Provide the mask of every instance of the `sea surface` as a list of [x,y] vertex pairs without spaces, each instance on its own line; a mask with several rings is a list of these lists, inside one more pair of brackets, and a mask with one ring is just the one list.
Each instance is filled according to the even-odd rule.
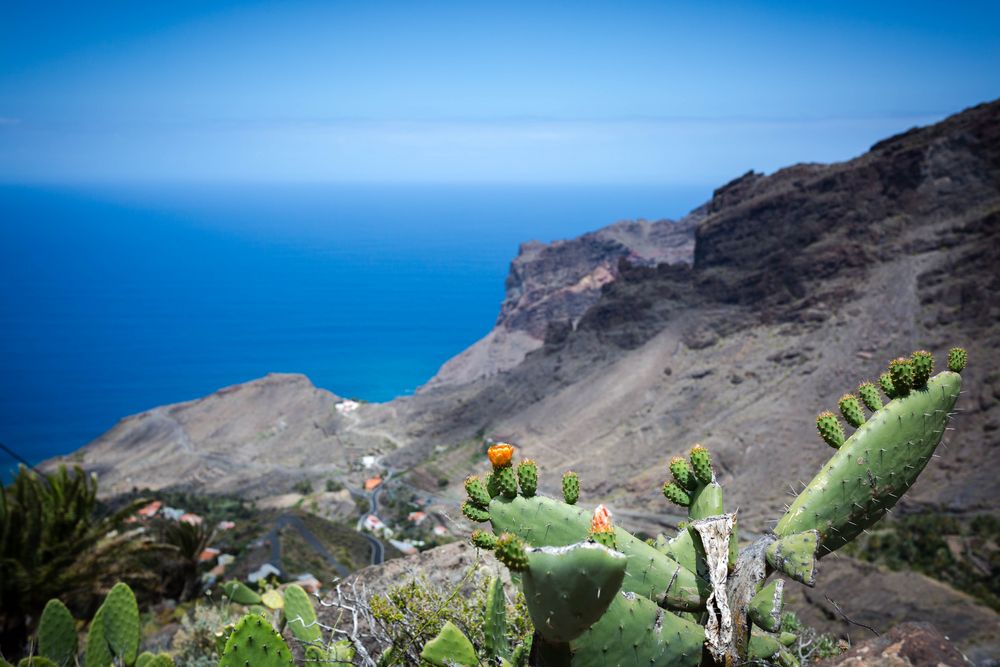
[[[382,402],[412,392],[446,361],[489,331],[497,316],[509,264],[522,241],[571,238],[621,219],[677,218],[709,198],[708,188],[557,186],[174,186],[72,188],[0,186],[0,441],[33,462],[77,449],[112,426],[119,418],[160,405],[197,398],[222,387],[276,372],[303,372],[318,386],[342,396]],[[0,472],[9,471],[14,461],[0,451]]]

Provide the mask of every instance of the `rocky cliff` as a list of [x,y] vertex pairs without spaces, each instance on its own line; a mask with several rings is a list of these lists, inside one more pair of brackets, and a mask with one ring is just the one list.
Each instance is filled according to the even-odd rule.
[[522,244],[517,257],[513,260],[505,286],[506,294],[495,326],[485,337],[443,365],[439,371],[420,391],[464,384],[492,376],[517,366],[528,353],[542,346],[547,339],[557,339],[573,328],[581,317],[600,298],[603,287],[619,278],[619,261],[625,258],[631,265],[652,266],[663,263],[691,264],[693,260],[695,225],[705,214],[701,208],[676,223],[666,220],[651,223],[646,221],[624,221],[574,239],[545,244],[535,241]]

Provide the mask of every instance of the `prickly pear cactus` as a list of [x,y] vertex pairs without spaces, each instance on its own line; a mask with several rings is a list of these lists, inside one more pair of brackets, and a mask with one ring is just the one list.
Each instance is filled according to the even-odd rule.
[[147,652],[143,652],[137,659],[134,667],[176,667],[173,659],[167,654],[154,654]]
[[38,629],[38,647],[40,655],[50,660],[59,667],[68,667],[75,664],[78,646],[75,622],[71,614],[64,604],[58,600],[53,599],[46,604],[40,619]]
[[103,635],[114,657],[126,665],[134,665],[137,658],[140,638],[140,623],[138,607],[135,596],[127,584],[119,582],[115,585],[108,594],[102,606],[104,610],[103,623]]
[[661,536],[649,545],[612,524],[610,512],[602,505],[593,513],[576,506],[581,488],[576,473],[563,474],[561,501],[537,494],[538,468],[532,461],[517,467],[521,494],[511,485],[513,446],[496,444],[488,451],[493,470],[484,490],[467,483],[469,499],[462,509],[471,520],[492,525],[493,534],[477,529],[471,539],[478,548],[493,549],[498,559],[518,574],[536,632],[534,651],[539,665],[581,666],[615,664],[694,667],[706,659],[727,667],[755,660],[796,667],[797,661],[785,648],[795,637],[779,631],[784,594],[782,581],[765,582],[774,571],[810,587],[815,583],[818,558],[839,548],[882,517],[914,482],[939,444],[962,385],[959,373],[967,364],[966,352],[956,347],[949,352],[948,370],[933,376],[934,359],[926,350],[893,360],[878,383],[862,382],[856,394],[844,394],[837,405],[852,434],[832,411],[817,417],[818,434],[837,451],[793,502],[773,530],[738,550],[735,514],[727,514],[708,450],[697,444],[686,458],[674,457],[667,467],[672,478],[661,489],[669,501],[687,509],[689,522],[671,540]]
[[258,605],[262,603],[262,599],[260,595],[239,581],[234,580],[230,580],[221,585],[223,593],[226,597],[233,602],[244,605]]
[[311,643],[319,641],[322,637],[322,631],[318,624],[316,614],[310,598],[303,588],[295,583],[285,588],[284,597],[284,611],[288,626],[295,638],[303,642]]
[[84,658],[84,667],[107,667],[112,664],[114,658],[105,637],[104,626],[105,609],[102,605],[98,610],[91,622],[87,637]]
[[34,656],[21,659],[18,664],[18,667],[56,667],[56,663],[44,656]]
[[283,639],[262,616],[255,614],[248,614],[239,621],[227,641],[218,667],[289,667],[294,664],[289,650]]
[[437,667],[451,667],[456,665],[466,667],[473,667],[479,664],[473,644],[451,621],[446,621],[439,635],[426,644],[421,654],[421,658],[428,663]]

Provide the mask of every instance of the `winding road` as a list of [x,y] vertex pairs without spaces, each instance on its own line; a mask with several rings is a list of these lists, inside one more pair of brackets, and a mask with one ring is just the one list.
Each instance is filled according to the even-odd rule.
[[286,579],[287,575],[282,565],[280,532],[286,526],[296,529],[308,545],[319,554],[335,569],[340,577],[346,577],[351,571],[336,559],[297,516],[285,514],[277,518],[266,538],[270,543],[270,564],[278,569],[281,577]]

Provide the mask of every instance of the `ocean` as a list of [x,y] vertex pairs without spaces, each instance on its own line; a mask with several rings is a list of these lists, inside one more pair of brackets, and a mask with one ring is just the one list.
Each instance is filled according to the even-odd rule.
[[[490,331],[504,295],[504,278],[521,241],[571,238],[621,219],[679,217],[710,197],[710,189],[655,186],[176,186],[72,187],[0,186],[0,441],[33,462],[77,449],[112,426],[119,418],[163,404],[187,400],[273,372],[304,372],[316,385],[346,397],[382,402],[414,391],[448,359]],[[15,462],[0,451],[0,470],[9,472]]]

